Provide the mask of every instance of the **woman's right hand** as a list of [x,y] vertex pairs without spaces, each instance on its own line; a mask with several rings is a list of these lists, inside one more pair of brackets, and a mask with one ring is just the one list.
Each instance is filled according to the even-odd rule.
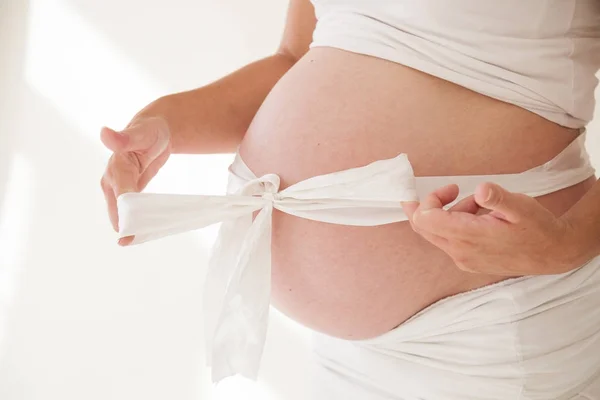
[[[135,119],[122,131],[117,131],[104,127],[101,131],[101,139],[104,145],[113,152],[101,181],[101,185],[107,204],[110,221],[115,231],[119,230],[118,220],[117,199],[121,194],[129,192],[138,192],[142,191],[168,159],[171,153],[171,137],[168,125],[164,119],[159,117],[147,117]],[[133,240],[133,236],[119,239],[119,244],[124,246],[130,244]]]

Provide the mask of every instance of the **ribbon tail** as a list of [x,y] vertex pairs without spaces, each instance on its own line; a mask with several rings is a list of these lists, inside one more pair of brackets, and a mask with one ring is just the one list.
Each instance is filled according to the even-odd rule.
[[204,299],[206,351],[208,364],[212,369],[212,379],[215,383],[227,377],[239,374],[253,380],[257,380],[260,361],[262,357],[268,324],[271,284],[271,223],[273,206],[268,204],[248,227],[242,218],[236,223],[232,222],[223,225],[209,267]]
[[233,276],[239,260],[243,243],[252,225],[252,215],[247,215],[234,220],[225,222],[221,225],[209,259],[203,294],[203,309],[207,367],[212,365],[212,345],[215,332],[223,307],[229,283]]
[[119,237],[135,236],[133,244],[138,244],[168,236],[198,229],[223,221],[234,219],[244,215],[248,215],[264,206],[264,202],[254,197],[234,195],[220,196],[190,195],[178,195],[143,193],[127,193],[120,196],[117,200],[119,215]]

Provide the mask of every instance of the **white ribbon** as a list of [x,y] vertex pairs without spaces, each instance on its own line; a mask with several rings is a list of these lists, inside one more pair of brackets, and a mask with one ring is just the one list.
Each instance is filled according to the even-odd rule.
[[372,226],[404,221],[406,217],[401,206],[401,201],[413,201],[448,183],[459,183],[460,193],[455,202],[473,193],[478,184],[487,181],[495,182],[510,191],[536,196],[547,194],[575,184],[593,175],[595,171],[585,150],[583,133],[551,161],[522,173],[484,176],[426,177],[415,178],[406,154],[402,154],[392,159],[377,161],[369,165],[307,179],[280,191],[280,178],[272,173],[258,179],[237,155],[230,169],[228,196],[216,196],[127,193],[118,198],[120,237],[135,235],[134,244],[223,222],[210,261],[204,296],[205,322],[208,362],[212,367],[213,382],[237,374],[256,380],[266,335],[270,298],[271,260],[271,218],[274,209],[299,217],[329,223],[359,226]]
[[280,191],[280,180],[277,175],[269,174],[257,179],[238,155],[230,168],[228,195],[218,196],[127,193],[118,198],[120,237],[135,235],[135,244],[177,233],[198,229],[219,222],[223,222],[210,259],[204,294],[205,325],[208,365],[212,367],[212,378],[214,382],[236,374],[256,380],[265,342],[270,300],[271,260],[271,221],[274,208],[285,213],[308,219],[330,223],[359,226],[374,226],[407,220],[399,202],[417,200],[414,174],[406,155],[402,154],[392,159],[377,161],[366,166],[315,177],[298,183]]

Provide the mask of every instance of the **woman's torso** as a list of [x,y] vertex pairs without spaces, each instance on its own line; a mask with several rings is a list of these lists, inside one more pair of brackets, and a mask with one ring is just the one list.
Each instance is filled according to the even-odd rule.
[[[579,130],[562,127],[522,108],[496,100],[408,67],[389,61],[328,47],[314,47],[279,82],[266,99],[251,125],[240,148],[241,155],[256,175],[272,172],[279,174],[284,187],[313,176],[358,166],[403,153],[409,154],[416,176],[439,176],[512,173],[521,172],[550,160],[577,136]],[[273,302],[280,310],[309,327],[341,338],[358,339],[376,336],[392,329],[422,309],[444,297],[499,281],[499,277],[469,274],[458,270],[449,257],[413,232],[408,222],[375,227],[352,227],[314,222],[275,212],[273,222],[272,256],[273,266]],[[540,202],[556,214],[564,212],[582,196],[593,182],[590,180],[540,198]]]

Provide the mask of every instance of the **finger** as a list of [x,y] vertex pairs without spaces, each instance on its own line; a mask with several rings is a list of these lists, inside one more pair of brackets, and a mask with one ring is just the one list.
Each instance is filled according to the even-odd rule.
[[118,244],[121,246],[126,246],[130,245],[133,241],[134,240],[134,236],[128,236],[119,239]]
[[122,194],[130,192],[138,192],[138,183],[141,172],[141,166],[134,153],[115,153],[112,158],[112,162],[110,168],[111,182],[114,193],[117,199]]
[[475,200],[473,194],[461,200],[449,209],[450,211],[455,212],[463,212],[471,214],[476,214],[482,209]]
[[441,211],[445,205],[455,200],[458,195],[458,185],[448,185],[438,189],[426,196],[417,209],[412,213],[412,221],[418,228],[421,224],[417,224],[416,220],[421,218],[422,215],[431,211],[436,210]]
[[101,181],[101,186],[106,202],[110,221],[112,226],[115,231],[118,231],[118,218],[116,197],[113,190],[111,185],[108,180],[108,178],[104,176]]
[[418,209],[413,213],[413,225],[417,231],[433,234],[449,239],[463,239],[471,237],[479,231],[481,223],[474,214],[466,211],[471,211],[475,207],[469,204],[468,200],[460,206],[458,210],[447,210],[443,209],[444,205],[454,200],[457,194],[457,188],[448,187],[444,187],[432,193],[425,198]]
[[[115,231],[119,233],[119,228],[118,207],[115,194],[112,186],[110,182],[111,180],[109,176],[105,175],[101,181],[101,185],[107,204],[109,214],[109,218],[112,226]],[[129,236],[118,239],[118,244],[122,246],[127,246],[133,242],[134,236]]]
[[152,162],[150,164],[144,171],[139,179],[138,183],[138,187],[139,191],[143,191],[149,182],[158,172],[165,164],[169,157],[169,153],[164,151],[161,155]]
[[[149,150],[158,143],[162,143],[165,147],[168,143],[168,128],[165,122],[161,119],[146,120],[145,122],[130,126],[119,132],[107,127],[101,128],[101,141],[111,150],[117,152],[124,152]],[[155,149],[156,152],[155,156],[165,150],[164,148]]]
[[522,217],[527,215],[530,209],[528,199],[533,199],[519,194],[510,192],[498,185],[493,183],[485,183],[477,186],[474,197],[477,203],[481,206],[494,212],[494,215],[502,216],[505,221],[516,223],[520,221]]
[[101,130],[100,137],[103,144],[110,150],[114,152],[121,152],[126,151],[126,147],[129,142],[128,136],[120,132],[118,132],[107,127],[103,127]]
[[401,202],[401,204],[402,208],[408,219],[412,223],[413,214],[418,208],[420,204],[418,201],[410,201],[406,202]]
[[413,221],[417,229],[450,239],[463,239],[475,236],[481,232],[481,222],[476,215],[467,212],[451,211],[440,209],[431,209],[421,212],[416,212]]
[[[151,163],[142,174],[138,180],[136,191],[140,191],[144,189],[151,179],[155,176],[158,171],[166,162],[169,156],[168,152],[164,152],[164,153]],[[121,246],[127,246],[131,244],[136,236],[127,236],[119,239],[118,244]]]
[[[135,192],[139,192],[139,184],[141,169],[142,168],[134,153],[118,153],[114,155],[114,168],[112,171],[113,185],[113,189],[117,198],[124,193]],[[118,243],[121,246],[126,246],[132,243],[134,238],[133,236],[119,238]]]
[[[106,201],[108,209],[109,217],[112,226],[115,231],[119,233],[119,224],[117,196],[114,188],[118,186],[114,181],[110,166],[114,167],[115,163],[115,159],[120,159],[114,155],[109,162],[109,168],[101,180],[101,185]],[[133,242],[134,236],[129,236],[118,239],[118,244],[122,246],[127,246]],[[120,191],[123,193],[127,191]]]
[[444,206],[452,202],[457,198],[459,191],[458,185],[452,184],[440,188],[436,190],[427,196],[422,202],[420,208],[420,212],[431,209],[440,209]]
[[401,202],[404,211],[414,230],[417,230],[414,224],[415,213],[420,213],[424,210],[435,208],[441,208],[455,200],[459,193],[459,189],[457,185],[451,184],[438,189],[427,196],[422,203],[415,201],[405,202]]

